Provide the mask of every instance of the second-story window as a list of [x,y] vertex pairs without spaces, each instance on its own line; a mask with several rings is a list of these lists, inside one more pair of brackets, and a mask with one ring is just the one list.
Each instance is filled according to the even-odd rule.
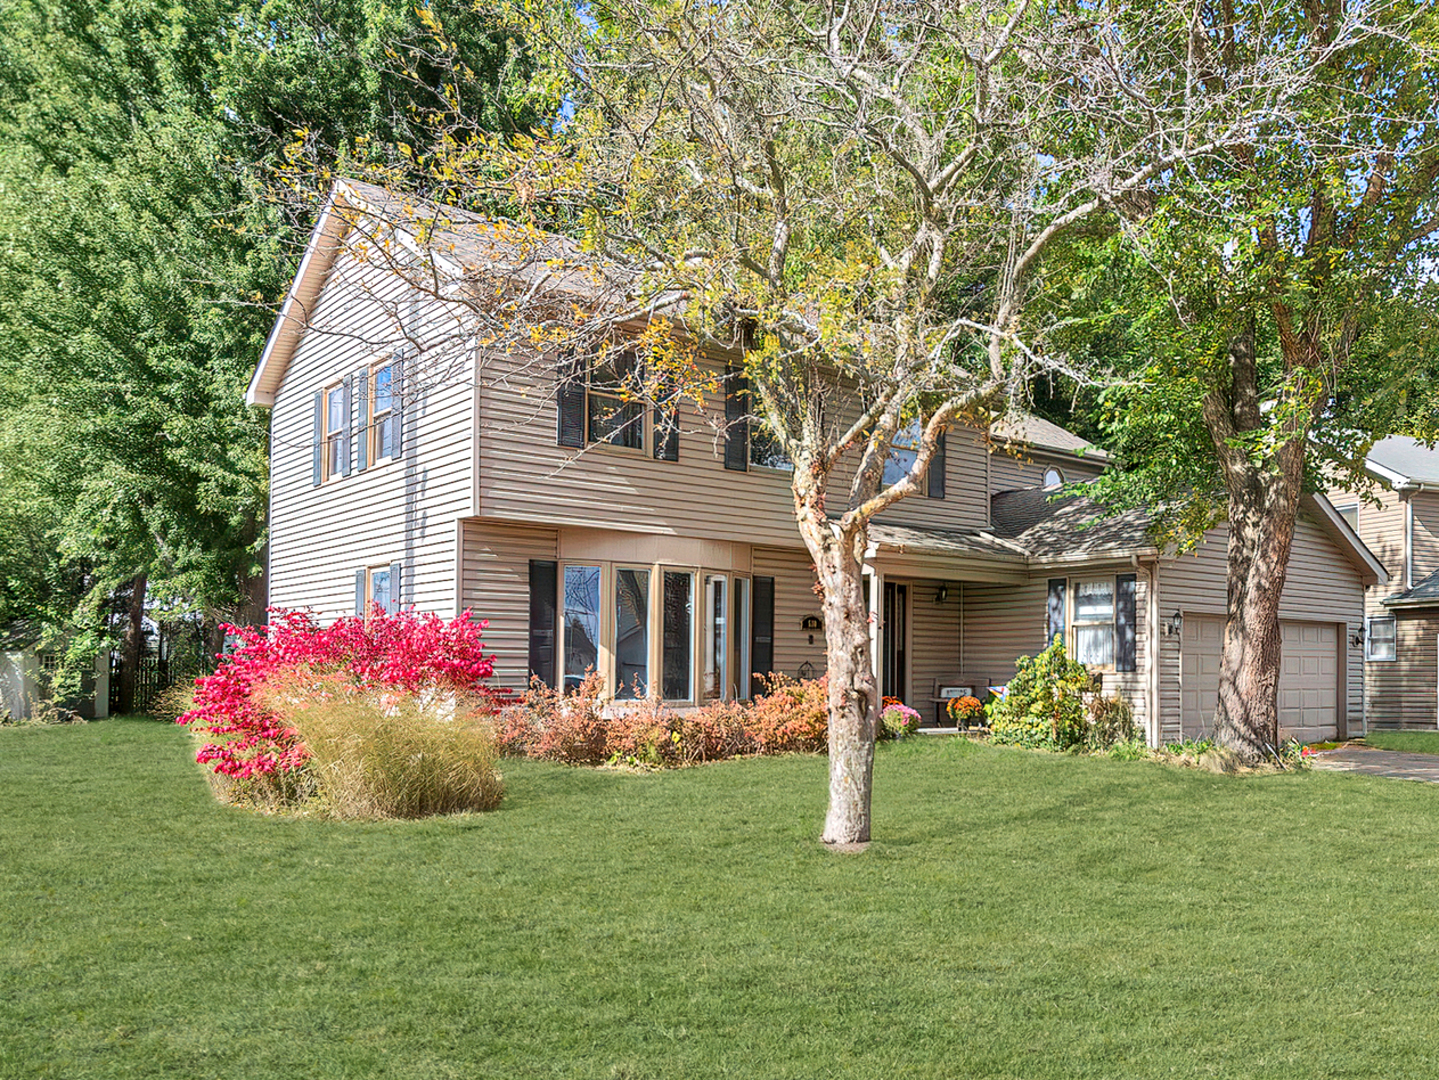
[[[887,487],[904,479],[912,470],[918,457],[924,427],[917,417],[898,432],[891,441],[890,456],[886,459],[883,476],[883,485]],[[944,433],[940,433],[935,450],[926,473],[926,481],[921,485],[927,497],[944,498],[944,472],[946,467]]]
[[371,382],[370,461],[375,462],[393,457],[396,449],[395,366],[393,362],[374,367],[371,372]]
[[633,395],[637,374],[637,357],[629,351],[613,351],[605,357],[592,362],[588,373],[586,407],[586,438],[591,443],[602,442],[633,449],[644,449],[644,406]]
[[749,462],[753,466],[789,472],[793,472],[794,466],[777,438],[765,428],[755,425],[749,434]]
[[349,450],[349,411],[345,384],[339,384],[325,390],[323,449],[325,465],[325,479],[348,474]]

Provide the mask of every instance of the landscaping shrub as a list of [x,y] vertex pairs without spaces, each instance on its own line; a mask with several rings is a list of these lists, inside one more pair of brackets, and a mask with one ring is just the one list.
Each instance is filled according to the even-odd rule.
[[900,703],[886,703],[881,714],[881,736],[893,739],[901,739],[913,734],[920,727],[921,717],[917,711]]
[[1085,746],[1092,751],[1108,751],[1121,744],[1132,742],[1140,735],[1134,722],[1132,706],[1126,699],[1116,694],[1096,694],[1089,700]]
[[324,810],[335,817],[352,819],[407,818],[496,808],[503,797],[503,781],[495,766],[498,758],[491,705],[485,700],[477,709],[472,702],[358,684],[343,673],[314,674],[303,668],[270,677],[256,689],[260,704],[286,716],[308,754],[305,771]]
[[504,754],[582,765],[610,763],[655,767],[678,767],[754,753],[817,752],[827,746],[828,699],[825,679],[796,682],[780,674],[766,680],[767,692],[752,703],[714,702],[682,713],[655,701],[645,700],[615,702],[606,695],[601,677],[591,672],[578,688],[565,695],[535,680],[524,697],[504,705],[496,719],[497,744]]
[[1094,679],[1083,665],[1068,658],[1062,639],[1057,637],[1051,645],[1035,657],[1018,657],[1016,675],[1009,681],[1005,693],[987,706],[993,741],[1040,749],[1065,750],[1084,744],[1088,725],[1085,696],[1094,690]]
[[[201,747],[196,760],[211,766],[218,792],[224,797],[280,806],[294,805],[314,795],[317,786],[307,764],[311,755],[291,716],[304,704],[298,698],[282,709],[280,686],[301,671],[314,680],[335,674],[359,693],[385,693],[384,710],[435,709],[452,714],[460,700],[468,711],[493,712],[503,700],[503,693],[490,686],[494,662],[483,652],[482,635],[486,623],[473,621],[468,613],[447,621],[432,615],[372,613],[368,618],[346,617],[322,628],[306,613],[276,611],[273,623],[264,629],[225,627],[239,642],[221,659],[214,673],[196,680],[192,707],[177,720],[210,737]],[[258,692],[268,683],[272,688],[268,698]]]
[[767,693],[756,698],[746,710],[745,725],[759,753],[816,752],[827,749],[828,721],[828,688],[827,675],[815,680],[794,681],[781,673],[762,677]]

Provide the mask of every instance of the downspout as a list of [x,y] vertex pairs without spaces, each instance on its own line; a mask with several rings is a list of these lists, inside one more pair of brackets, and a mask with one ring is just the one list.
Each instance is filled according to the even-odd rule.
[[1162,718],[1160,714],[1160,644],[1158,570],[1159,563],[1157,558],[1148,565],[1148,584],[1149,602],[1147,652],[1148,676],[1150,746],[1157,749],[1162,744]]

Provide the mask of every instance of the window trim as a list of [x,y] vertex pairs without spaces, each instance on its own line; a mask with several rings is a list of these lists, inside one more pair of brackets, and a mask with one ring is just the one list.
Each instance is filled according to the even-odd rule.
[[[608,452],[618,452],[626,455],[648,457],[653,443],[651,410],[645,401],[639,398],[626,402],[621,394],[609,392],[603,387],[596,389],[593,384],[596,369],[606,358],[599,356],[586,357],[584,368],[584,387],[583,418],[585,449],[600,448]],[[614,402],[618,405],[635,409],[638,415],[639,446],[626,446],[606,438],[595,439],[591,433],[591,398],[599,398]],[[637,370],[641,362],[638,354],[631,349],[621,347],[612,349],[609,355],[627,354],[632,356]]]
[[[1066,615],[1067,623],[1066,639],[1070,657],[1078,661],[1077,648],[1079,627],[1108,626],[1110,634],[1110,648],[1111,658],[1108,664],[1085,663],[1086,668],[1093,671],[1112,672],[1117,670],[1118,634],[1117,624],[1118,614],[1118,590],[1117,575],[1111,574],[1068,578]],[[1081,623],[1076,617],[1079,585],[1106,582],[1110,590],[1110,616],[1107,623],[1096,620],[1086,620]]]
[[[1045,467],[1042,479],[1044,482],[1041,486],[1046,489],[1053,486],[1063,486],[1066,482],[1063,470],[1057,466],[1049,465]],[[1048,483],[1051,472],[1058,477],[1056,484],[1052,484]]]
[[[351,409],[347,407],[346,383],[343,378],[325,386],[321,392],[321,482],[326,483],[333,479],[343,478],[349,474],[349,458],[351,451],[349,444],[350,420]],[[330,426],[331,416],[331,393],[340,393],[342,410],[346,413],[345,420],[341,428],[332,430]],[[331,443],[333,438],[341,444],[340,466],[337,471],[332,464]]]
[[373,362],[367,367],[366,404],[366,430],[364,434],[368,456],[367,463],[369,469],[388,464],[398,459],[399,455],[393,452],[395,433],[391,432],[392,452],[384,456],[379,453],[380,418],[375,409],[376,397],[376,377],[378,372],[387,368],[391,370],[391,403],[383,418],[393,423],[398,419],[399,410],[395,401],[395,367],[401,358],[397,355],[391,355]]
[[[1366,663],[1397,663],[1398,654],[1397,616],[1391,614],[1387,616],[1366,616],[1365,621],[1364,648],[1364,659]],[[1373,635],[1373,627],[1375,623],[1387,623],[1393,626],[1394,633],[1391,642],[1393,649],[1393,655],[1383,657],[1372,655]]]

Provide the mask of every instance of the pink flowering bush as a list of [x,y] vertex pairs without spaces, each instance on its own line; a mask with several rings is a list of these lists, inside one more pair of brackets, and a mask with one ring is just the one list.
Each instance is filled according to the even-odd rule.
[[307,613],[272,609],[273,623],[263,628],[225,627],[239,643],[221,658],[215,673],[197,679],[191,708],[176,720],[211,738],[202,745],[196,760],[212,767],[214,773],[251,790],[250,794],[287,801],[304,795],[303,775],[310,752],[282,708],[259,692],[268,681],[292,683],[297,673],[309,672],[319,676],[340,675],[358,689],[377,692],[393,708],[403,695],[424,703],[464,699],[469,709],[493,712],[504,702],[505,693],[490,686],[494,660],[483,652],[482,635],[487,623],[473,620],[468,612],[452,620],[410,612],[342,618],[322,627]]

